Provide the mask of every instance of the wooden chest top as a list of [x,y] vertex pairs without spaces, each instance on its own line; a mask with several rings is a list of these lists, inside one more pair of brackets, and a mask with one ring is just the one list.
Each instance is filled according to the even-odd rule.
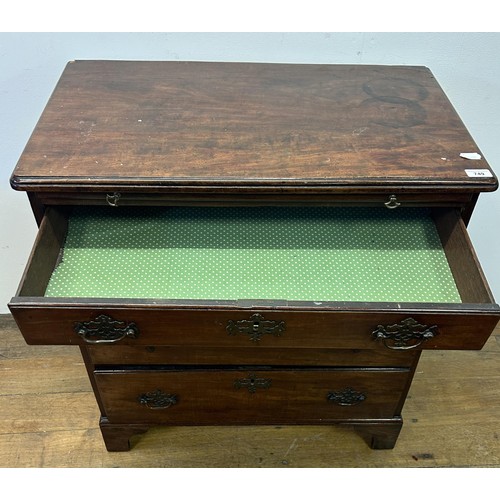
[[[460,153],[481,153],[430,71],[424,67],[393,66],[179,62],[77,61],[68,64],[11,178],[14,189],[33,191],[131,189],[144,192],[185,188],[237,190],[241,186],[278,191],[282,188],[304,190],[316,187],[337,192],[367,192],[388,186],[403,190],[448,190],[474,192],[496,190],[497,180],[484,158],[473,160],[461,158]],[[479,177],[468,176],[466,169],[483,170]]]

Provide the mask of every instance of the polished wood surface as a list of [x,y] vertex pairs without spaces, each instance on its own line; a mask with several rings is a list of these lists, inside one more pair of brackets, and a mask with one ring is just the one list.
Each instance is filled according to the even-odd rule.
[[340,192],[367,192],[378,188],[400,190],[483,191],[494,190],[498,184],[495,177],[468,177],[464,169],[490,169],[485,159],[469,160],[460,157],[461,152],[481,152],[427,67],[398,66],[176,62],[75,61],[68,64],[13,174],[12,184],[15,189],[51,191],[110,189],[147,191],[160,189],[175,191],[175,186],[205,191],[250,186],[254,193],[270,188],[275,193],[292,188],[309,189],[320,186]]
[[[422,349],[480,349],[489,337],[499,318],[498,306],[484,307],[482,312],[475,310],[477,304],[470,307],[425,304],[413,308],[403,305],[367,303],[365,309],[330,311],[324,308],[315,312],[305,311],[286,311],[283,307],[280,312],[252,309],[251,313],[262,313],[267,320],[286,321],[287,329],[281,336],[267,335],[258,342],[258,346],[281,348],[293,347],[310,348],[369,349],[383,348],[371,334],[380,325],[387,326],[395,324],[411,317],[422,325],[437,326],[438,334],[420,344]],[[232,348],[237,347],[257,348],[247,334],[229,335],[225,327],[230,320],[248,319],[251,315],[244,309],[212,309],[199,307],[195,309],[178,309],[158,304],[146,304],[143,308],[127,307],[117,308],[88,302],[82,306],[80,301],[63,305],[40,301],[29,305],[25,302],[17,303],[13,299],[9,306],[28,343],[53,345],[62,344],[85,345],[85,341],[75,330],[76,324],[95,320],[97,316],[104,314],[116,321],[136,324],[140,333],[136,338],[125,337],[116,344],[133,346],[162,345]]]
[[10,315],[1,315],[0,320],[0,369],[3,381],[0,388],[0,467],[322,467],[500,467],[500,442],[498,424],[500,417],[500,328],[496,329],[482,351],[424,352],[403,410],[405,421],[395,448],[389,451],[371,450],[349,427],[327,426],[246,426],[154,427],[141,436],[134,436],[132,451],[125,453],[107,453],[99,427],[99,411],[78,349],[70,346],[27,346]]
[[[112,423],[144,423],[174,425],[216,425],[261,424],[327,424],[336,420],[393,418],[397,411],[406,383],[409,370],[393,368],[354,369],[297,368],[263,369],[258,367],[218,368],[157,369],[151,367],[145,370],[129,369],[107,370],[96,370],[95,377],[106,415]],[[157,390],[175,398],[175,403],[159,409],[140,403],[141,395],[155,394]],[[328,395],[333,392],[341,398],[346,388],[350,388],[364,400],[340,405],[329,400]]]
[[419,353],[415,350],[403,351],[387,349],[368,349],[364,350],[356,349],[300,348],[278,347],[271,348],[251,342],[245,344],[223,349],[219,347],[175,346],[144,345],[139,347],[131,345],[87,345],[86,349],[93,364],[98,365],[126,365],[137,364],[141,365],[164,364],[166,359],[172,365],[196,365],[200,366],[221,364],[226,365],[236,364],[260,366],[264,365],[271,366],[295,365],[302,366],[359,366],[382,367],[392,366],[401,367],[412,367],[414,357]]
[[478,259],[463,220],[457,217],[452,211],[444,210],[437,210],[435,213],[435,220],[439,235],[456,284],[463,302],[469,303],[482,302],[494,302],[494,298],[482,270]]

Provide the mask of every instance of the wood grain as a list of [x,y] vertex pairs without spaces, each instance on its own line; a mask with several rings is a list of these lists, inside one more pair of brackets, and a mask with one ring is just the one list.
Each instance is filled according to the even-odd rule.
[[[165,427],[152,428],[145,434],[132,438],[133,449],[125,453],[110,453],[106,451],[99,427],[99,412],[78,349],[70,346],[27,346],[10,316],[0,316],[0,369],[3,383],[11,378],[10,389],[7,393],[2,382],[0,397],[0,467],[293,467],[500,467],[500,459],[500,327],[496,329],[482,351],[423,352],[403,413],[405,422],[394,450],[370,450],[360,437],[349,428],[331,426]],[[64,358],[67,368],[62,376],[54,376],[62,365],[55,360]],[[29,368],[37,359],[47,366],[40,376],[40,363],[37,370]]]
[[[300,310],[300,302],[295,310],[277,305],[274,311],[254,307],[250,310],[239,307],[217,307],[214,301],[206,307],[200,306],[195,309],[167,306],[158,301],[134,301],[125,298],[120,305],[105,306],[98,300],[84,299],[66,300],[65,305],[53,299],[22,297],[9,302],[9,306],[28,343],[55,345],[61,344],[86,345],[84,340],[75,331],[76,323],[92,321],[101,314],[126,323],[135,323],[140,332],[136,338],[126,337],[119,341],[120,345],[143,346],[151,345],[160,346],[218,347],[227,349],[243,347],[254,349],[260,346],[278,348],[311,348],[374,349],[379,347],[372,334],[379,325],[390,326],[411,317],[423,325],[437,325],[440,334],[421,343],[421,349],[480,349],[498,322],[500,308],[495,304],[404,304],[384,303],[322,303],[316,311]],[[247,319],[254,313],[261,313],[267,321],[286,321],[286,331],[280,336],[267,334],[257,343],[249,340],[249,335],[238,333],[230,336],[225,328],[229,321]]]
[[464,168],[490,168],[484,158],[473,163],[460,157],[460,152],[481,152],[428,68],[404,66],[112,61],[76,61],[68,64],[13,174],[12,186],[20,190],[49,191],[112,189],[168,190],[181,186],[205,191],[217,187],[251,186],[253,194],[270,186],[274,192],[299,187],[325,186],[338,192],[343,190],[372,191],[376,186],[384,188],[453,191],[490,191],[497,187],[496,177],[470,178],[465,173]]
[[[247,424],[296,424],[327,423],[336,420],[393,418],[408,377],[408,370],[384,369],[361,370],[302,369],[298,368],[288,369],[266,370],[242,367],[238,369],[213,370],[204,369],[162,370],[97,370],[95,375],[98,389],[104,404],[105,412],[111,423],[155,423],[175,425],[217,425],[224,421],[227,425]],[[138,402],[142,395],[155,392],[158,387],[165,394],[173,395],[177,401],[169,407],[159,411]],[[330,392],[341,393],[348,386],[365,399],[360,404],[342,406],[326,399]],[[252,392],[245,385],[257,380]],[[258,385],[259,381],[266,384],[264,388]]]

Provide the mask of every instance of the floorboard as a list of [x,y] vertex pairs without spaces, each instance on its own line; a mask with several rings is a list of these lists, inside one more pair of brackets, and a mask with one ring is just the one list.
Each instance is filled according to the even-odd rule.
[[495,468],[500,466],[500,327],[496,329],[482,351],[427,351],[423,354],[403,412],[404,424],[395,450],[370,450],[359,436],[349,429],[327,426],[198,427],[153,428],[144,435],[134,438],[131,452],[108,453],[105,449],[98,426],[99,414],[78,348],[71,346],[27,346],[10,315],[0,315],[0,467],[27,468],[167,467],[171,468],[260,467],[333,468],[364,467],[368,468],[467,467]]

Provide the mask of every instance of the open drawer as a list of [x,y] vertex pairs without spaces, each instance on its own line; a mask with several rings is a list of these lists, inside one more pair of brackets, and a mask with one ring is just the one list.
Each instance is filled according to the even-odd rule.
[[500,317],[500,307],[495,304],[458,211],[452,209],[328,207],[95,207],[60,208],[48,207],[17,294],[8,305],[28,344],[82,344],[165,345],[232,347],[288,347],[408,350],[414,348],[481,349]]

